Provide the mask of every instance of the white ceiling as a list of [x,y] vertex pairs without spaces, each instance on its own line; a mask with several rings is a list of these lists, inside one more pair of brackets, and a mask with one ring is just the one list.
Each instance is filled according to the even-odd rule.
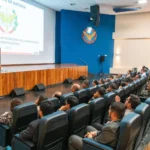
[[[138,4],[137,1],[139,0],[33,0],[39,3],[55,10],[59,11],[63,9],[67,10],[82,11],[89,12],[90,10],[90,6],[97,4],[100,6],[100,13],[107,14],[115,14],[114,10],[113,12],[113,7],[122,7],[126,6],[131,7],[141,7],[142,9],[135,12],[134,13],[145,12],[146,12],[150,11],[150,0],[147,0],[148,3],[144,4]],[[75,3],[76,5],[71,6],[70,3]],[[126,12],[128,13],[132,13],[134,12]]]

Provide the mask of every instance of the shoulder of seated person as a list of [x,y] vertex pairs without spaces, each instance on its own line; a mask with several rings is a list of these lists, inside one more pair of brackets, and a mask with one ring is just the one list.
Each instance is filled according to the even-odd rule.
[[37,119],[33,121],[30,123],[30,126],[34,126],[39,124],[41,119]]

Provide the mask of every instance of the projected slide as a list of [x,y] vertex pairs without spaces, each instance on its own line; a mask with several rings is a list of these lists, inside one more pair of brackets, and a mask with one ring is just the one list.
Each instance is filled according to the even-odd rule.
[[38,55],[40,51],[43,51],[43,43],[44,37],[43,33],[44,16],[44,12],[43,10],[28,4],[19,0],[0,0],[0,46],[2,54],[21,54]]

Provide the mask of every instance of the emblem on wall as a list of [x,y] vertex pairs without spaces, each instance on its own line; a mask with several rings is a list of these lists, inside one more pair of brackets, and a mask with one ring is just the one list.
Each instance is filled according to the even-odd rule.
[[95,42],[97,38],[97,34],[95,30],[93,28],[89,27],[88,27],[83,31],[82,36],[82,37],[85,43],[86,41],[87,44],[91,44]]

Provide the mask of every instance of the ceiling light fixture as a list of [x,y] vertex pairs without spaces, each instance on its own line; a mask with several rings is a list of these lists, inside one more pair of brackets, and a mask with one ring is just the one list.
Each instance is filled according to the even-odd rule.
[[140,4],[144,4],[147,3],[147,0],[138,0],[139,5]]

